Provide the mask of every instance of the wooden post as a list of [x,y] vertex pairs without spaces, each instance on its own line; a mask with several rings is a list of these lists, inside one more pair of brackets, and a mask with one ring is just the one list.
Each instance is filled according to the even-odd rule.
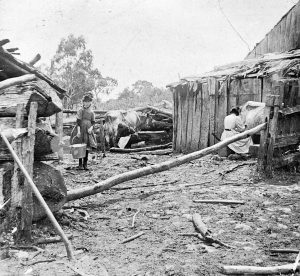
[[267,124],[267,128],[265,130],[261,131],[260,146],[258,162],[258,168],[261,173],[265,173],[265,169],[267,164],[267,158],[269,143],[269,130],[270,128],[269,123],[271,114],[271,110],[273,107],[274,103],[274,99],[273,95],[267,95],[266,98],[266,105],[264,111],[264,119]]
[[[17,227],[17,231],[15,235],[15,240],[18,241],[22,240],[29,241],[31,240],[31,230],[33,211],[32,192],[27,180],[26,181],[17,163],[15,161],[14,172],[12,179],[11,194],[11,212],[10,214],[11,224]],[[28,133],[27,137],[17,139],[14,143],[14,149],[24,165],[32,178],[33,175],[34,150],[36,121],[37,111],[37,102],[31,102],[30,111],[28,121]],[[24,119],[24,105],[17,105],[16,122],[16,128],[22,127]]]
[[60,143],[58,152],[58,156],[59,160],[63,160],[63,146],[62,142],[63,136],[63,112],[58,112],[60,113],[56,113],[56,117],[55,128],[56,133],[59,137]]
[[[17,164],[15,162],[14,166],[14,170],[12,178],[11,187],[11,199],[10,218],[10,222],[11,226],[16,226],[19,231],[16,234],[17,241],[20,237],[19,232],[22,227],[21,226],[22,205],[23,191],[22,187],[24,186],[24,178]],[[22,104],[18,104],[16,114],[16,128],[21,128],[24,120],[24,114],[25,106]],[[22,157],[22,138],[17,138],[13,143],[13,148],[18,156]],[[26,237],[29,238],[31,237]]]
[[[12,227],[17,226],[18,229],[20,229],[21,218],[22,196],[22,187],[24,184],[24,178],[16,162],[14,165],[14,169],[11,184],[11,198],[10,219],[9,223]],[[24,119],[24,110],[25,108],[23,104],[18,104],[16,114],[16,129],[22,126]],[[12,146],[17,155],[21,157],[22,149],[22,142],[21,138],[17,138],[12,144]]]
[[[268,126],[265,131],[263,131],[261,135],[260,146],[260,152],[259,156],[258,165],[259,170],[263,173],[268,177],[273,177],[273,158],[274,146],[275,140],[277,136],[277,129],[278,115],[281,104],[282,99],[282,95],[267,95],[266,100],[266,104],[264,114],[265,122],[268,122]],[[275,89],[282,89],[278,85]]]
[[0,205],[1,207],[3,203],[4,205],[4,201],[3,188],[3,179],[4,169],[0,169]]

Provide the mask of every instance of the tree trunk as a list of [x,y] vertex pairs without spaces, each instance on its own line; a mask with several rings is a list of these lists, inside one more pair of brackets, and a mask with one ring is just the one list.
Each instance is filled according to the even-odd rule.
[[109,178],[95,185],[90,187],[86,187],[75,190],[69,192],[67,197],[67,201],[75,200],[81,198],[91,195],[99,193],[121,183],[141,177],[160,172],[168,170],[172,168],[202,157],[217,151],[222,148],[236,141],[243,139],[256,133],[260,131],[266,127],[266,123],[261,124],[254,128],[241,133],[229,138],[210,147],[179,157],[175,159],[163,162],[159,164],[148,166],[144,168],[139,169],[123,173]]

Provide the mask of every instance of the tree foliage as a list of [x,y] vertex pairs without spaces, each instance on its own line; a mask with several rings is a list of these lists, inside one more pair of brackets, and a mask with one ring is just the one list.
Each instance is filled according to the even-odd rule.
[[76,37],[72,34],[65,38],[62,39],[59,44],[56,52],[51,61],[49,72],[50,76],[61,86],[66,89],[68,93],[65,108],[72,108],[74,104],[78,103],[84,94],[91,91],[96,97],[99,97],[100,93],[110,93],[111,89],[117,85],[117,81],[110,77],[104,78],[98,69],[94,68],[92,51],[86,48],[86,42],[83,36]]
[[117,99],[112,99],[104,103],[98,101],[97,105],[97,109],[105,110],[120,109],[128,109],[138,107],[143,107],[149,105],[158,105],[164,100],[169,102],[173,101],[172,97],[172,93],[168,89],[155,87],[152,83],[144,80],[138,80],[130,87],[126,87],[119,95]]

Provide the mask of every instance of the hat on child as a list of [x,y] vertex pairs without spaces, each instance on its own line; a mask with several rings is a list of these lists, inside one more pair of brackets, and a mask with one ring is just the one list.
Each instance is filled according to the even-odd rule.
[[84,94],[84,95],[82,99],[83,102],[89,102],[93,101],[93,94],[91,93],[88,93]]

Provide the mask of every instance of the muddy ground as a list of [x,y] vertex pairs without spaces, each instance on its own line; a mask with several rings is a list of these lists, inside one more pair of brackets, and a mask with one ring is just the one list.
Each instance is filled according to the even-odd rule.
[[[72,243],[76,251],[76,267],[88,275],[148,275],[222,275],[220,269],[222,265],[241,265],[270,266],[290,263],[295,260],[297,254],[271,254],[269,248],[300,248],[300,174],[294,171],[287,172],[277,171],[273,180],[264,180],[258,177],[256,170],[256,160],[252,159],[245,161],[218,160],[213,154],[170,170],[131,181],[117,186],[105,192],[68,203],[60,214],[56,217],[66,233],[73,235]],[[90,172],[65,169],[71,166],[76,166],[76,162],[68,154],[62,164],[52,164],[63,172],[69,190],[89,185],[117,174],[167,160],[177,156],[130,154],[125,155],[108,153],[106,158],[100,158],[96,155],[90,160]],[[11,249],[7,258],[0,261],[0,275],[80,275],[62,263],[67,261],[65,249],[63,243],[38,246],[46,250],[34,257],[37,251]],[[194,236],[182,236],[181,233],[195,233],[195,229],[189,215],[198,213],[216,238],[233,247],[229,248],[215,244],[206,244]],[[48,220],[44,219],[34,225],[34,239],[54,236],[55,232]],[[232,199],[244,201],[245,205],[230,205],[195,203],[196,199]],[[143,231],[144,235],[127,243],[120,243],[125,239]],[[133,217],[136,213],[135,222],[132,228]],[[34,263],[46,260],[52,262]]]

